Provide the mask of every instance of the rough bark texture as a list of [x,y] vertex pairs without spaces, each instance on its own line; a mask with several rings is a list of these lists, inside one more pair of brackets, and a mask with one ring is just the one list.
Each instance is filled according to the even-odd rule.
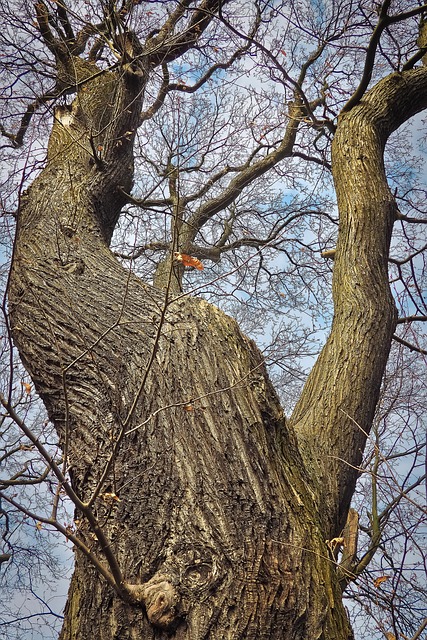
[[378,399],[382,377],[387,360],[396,321],[396,311],[388,283],[388,258],[392,228],[398,212],[396,202],[388,187],[383,161],[383,150],[390,134],[413,115],[427,106],[427,75],[424,68],[399,74],[392,74],[370,90],[350,112],[341,114],[332,148],[334,178],[340,216],[339,234],[334,266],[333,293],[335,314],[330,336],[309,377],[291,420],[299,439],[301,451],[319,484],[319,498],[324,520],[325,534],[329,537],[337,536],[343,530],[358,474],[358,470]]
[[[96,108],[95,98],[108,90],[113,78],[106,74],[85,87],[84,98],[91,105],[82,109],[79,95],[67,113],[58,113],[51,137],[46,167],[22,199],[9,299],[15,341],[54,422],[68,461],[74,489],[82,501],[89,502],[102,476],[106,475],[93,508],[126,582],[140,587],[141,603],[130,604],[99,576],[83,553],[78,552],[61,638],[163,638],[168,634],[159,627],[172,626],[175,638],[346,638],[350,635],[336,580],[294,437],[286,428],[282,412],[256,347],[241,334],[235,322],[202,300],[181,297],[171,302],[166,294],[143,284],[119,265],[107,246],[122,203],[117,186],[130,187],[132,113],[137,112],[140,88],[134,78],[116,76],[116,117],[103,120],[104,104]],[[103,562],[103,549],[78,512],[80,537]],[[109,492],[118,495],[120,502],[104,499]],[[100,157],[95,158],[91,134]]]
[[[164,311],[164,296],[145,286],[119,266],[101,240],[80,229],[71,237],[62,232],[50,198],[42,197],[38,211],[33,207],[46,172],[33,186],[22,208],[22,222],[29,212],[39,214],[34,232],[20,235],[10,299],[15,338],[68,452],[74,487],[83,500],[89,500],[124,424],[129,434],[124,437],[102,491],[116,493],[122,502],[109,506],[99,497],[94,508],[111,542],[126,580],[136,585],[161,576],[178,589],[176,638],[341,638],[346,624],[340,606],[330,564],[308,490],[302,479],[302,467],[293,438],[287,434],[278,402],[267,380],[258,350],[239,332],[235,322],[201,300],[179,299]],[[160,638],[166,635],[148,623],[142,609],[122,602],[79,553],[62,638]],[[61,265],[59,248],[72,250],[77,243],[76,270]],[[102,551],[82,523],[81,536],[102,557]]]
[[[46,167],[22,199],[9,296],[12,327],[16,344],[55,425],[67,459],[74,489],[84,503],[93,500],[93,511],[118,562],[123,580],[114,587],[98,574],[82,551],[78,551],[61,639],[217,639],[344,640],[352,637],[340,597],[338,577],[324,541],[345,516],[355,476],[341,458],[357,464],[365,436],[352,420],[369,429],[395,316],[386,283],[386,259],[394,209],[384,183],[380,159],[389,124],[379,136],[376,124],[354,130],[351,118],[366,118],[348,113],[341,125],[334,158],[347,154],[349,164],[336,170],[340,207],[343,212],[334,288],[337,313],[329,340],[294,416],[303,458],[293,431],[287,426],[256,347],[239,330],[235,322],[206,302],[181,296],[175,299],[145,284],[121,267],[107,247],[123,203],[119,186],[129,190],[132,177],[132,141],[138,117],[142,78],[118,72],[87,80],[67,114],[60,113],[52,131]],[[360,191],[360,180],[373,179],[373,202],[358,202],[341,187],[343,175],[355,165],[364,168],[351,189]],[[107,567],[100,539],[78,512],[80,538]],[[363,140],[363,150],[354,151],[354,134]],[[313,455],[312,436],[319,445],[319,456]],[[106,494],[116,494],[120,501],[107,499]]]

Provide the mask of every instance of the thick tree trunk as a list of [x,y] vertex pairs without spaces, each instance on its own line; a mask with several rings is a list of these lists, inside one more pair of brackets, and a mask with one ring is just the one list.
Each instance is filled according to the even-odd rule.
[[[236,323],[202,300],[180,298],[172,302],[125,271],[108,250],[102,238],[86,232],[89,222],[85,222],[70,236],[54,203],[59,193],[50,198],[42,188],[52,171],[49,164],[23,201],[10,298],[14,334],[28,368],[56,426],[68,458],[75,491],[88,503],[114,450],[114,461],[93,507],[128,583],[157,582],[172,585],[177,594],[170,620],[177,625],[173,638],[346,638],[350,636],[337,587],[334,567],[329,560],[295,441],[287,431],[278,401],[267,379],[259,351],[240,333]],[[148,622],[142,608],[123,601],[79,552],[61,638],[163,638],[166,634]],[[82,520],[79,534],[101,559],[103,550]],[[161,609],[162,618],[157,621],[155,604],[151,622],[168,623],[170,611]],[[103,498],[108,492],[118,495],[120,503]],[[87,219],[87,206],[82,204],[82,218]]]
[[[61,639],[217,639],[343,640],[352,637],[341,601],[337,573],[324,541],[349,506],[348,467],[343,463],[330,465],[354,444],[357,458],[363,443],[352,423],[361,419],[359,409],[370,395],[363,428],[370,420],[385,359],[365,371],[363,365],[376,354],[370,332],[387,350],[393,323],[393,307],[385,293],[385,262],[392,220],[388,195],[368,215],[377,217],[378,230],[369,226],[373,235],[383,234],[364,255],[361,271],[355,246],[339,241],[335,290],[337,309],[332,335],[294,415],[298,440],[285,421],[256,346],[241,334],[235,322],[202,300],[170,295],[146,285],[120,266],[107,247],[123,203],[120,188],[130,189],[132,177],[132,145],[139,112],[143,78],[125,73],[92,75],[90,70],[69,112],[59,112],[50,138],[47,166],[22,198],[9,295],[11,322],[15,342],[57,429],[75,491],[87,516],[77,511],[79,549]],[[356,336],[338,333],[356,316],[361,320],[362,308],[369,322],[358,326]],[[377,305],[365,290],[377,280],[384,303]],[[342,223],[341,237],[353,234],[354,220]],[[347,412],[350,417],[343,432],[332,429],[336,418],[341,426]],[[322,455],[315,457],[309,435],[314,434]],[[96,570],[85,549],[102,563]],[[325,480],[329,469],[337,470],[337,479]],[[346,401],[351,384],[355,408]],[[349,251],[349,270],[345,266],[344,251]],[[339,192],[341,207],[346,208],[344,196]]]
[[[86,83],[68,112],[59,112],[50,139],[47,166],[22,198],[9,296],[12,327],[17,346],[56,427],[77,496],[93,509],[90,522],[77,510],[78,539],[100,560],[104,580],[83,551],[78,549],[61,640],[96,638],[215,638],[346,639],[352,636],[342,604],[334,566],[331,562],[295,438],[289,430],[257,349],[240,331],[235,322],[205,301],[183,297],[168,299],[168,294],[147,286],[120,266],[107,246],[122,205],[120,186],[130,189],[132,136],[139,107],[140,84],[133,78],[107,75]],[[108,90],[113,112],[104,122],[104,104],[95,100]]]

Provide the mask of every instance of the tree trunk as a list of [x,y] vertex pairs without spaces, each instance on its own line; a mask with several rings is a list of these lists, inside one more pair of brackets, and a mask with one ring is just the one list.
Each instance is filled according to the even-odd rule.
[[[258,349],[241,334],[235,322],[204,301],[182,297],[171,301],[124,270],[110,253],[101,236],[88,233],[88,205],[74,202],[82,222],[71,236],[61,221],[62,211],[55,208],[58,192],[49,198],[42,187],[52,177],[53,165],[48,164],[23,201],[10,295],[11,314],[16,341],[59,434],[68,457],[74,490],[88,503],[114,451],[114,461],[93,507],[127,582],[134,584],[156,584],[165,598],[170,584],[174,590],[173,607],[159,610],[157,590],[149,623],[140,605],[125,603],[78,552],[61,638],[162,638],[167,636],[154,625],[175,626],[174,638],[348,638],[349,633],[332,565],[328,556],[294,438],[286,429],[280,406],[269,382]],[[103,551],[77,512],[82,540],[100,557]],[[116,494],[121,502],[102,498],[107,494]]]
[[365,445],[371,426],[396,322],[396,312],[388,281],[388,260],[392,228],[398,214],[396,202],[388,187],[383,160],[384,147],[391,133],[416,113],[427,107],[427,72],[422,68],[388,76],[367,93],[351,111],[340,116],[332,147],[333,173],[337,196],[340,223],[333,278],[334,317],[330,335],[309,377],[291,419],[299,440],[301,452],[318,485],[319,509],[323,516],[325,536],[331,538],[339,535],[344,528]]
[[[139,113],[143,78],[120,72],[89,76],[67,113],[58,112],[51,136],[46,167],[22,199],[9,294],[11,323],[15,342],[56,427],[74,488],[85,509],[91,507],[91,520],[76,512],[79,547],[75,566],[61,639],[218,639],[343,640],[352,637],[341,599],[337,572],[324,540],[344,517],[354,482],[345,463],[330,463],[354,445],[359,460],[364,437],[352,422],[361,420],[361,406],[368,405],[361,426],[368,429],[386,357],[379,360],[375,340],[387,351],[394,317],[385,279],[385,264],[393,213],[389,198],[379,194],[376,209],[368,209],[372,234],[377,236],[368,252],[362,239],[362,267],[356,241],[349,243],[341,237],[361,232],[350,217],[342,222],[334,288],[337,308],[332,334],[295,413],[296,436],[286,423],[257,347],[240,332],[235,322],[203,300],[171,295],[142,283],[118,263],[107,246],[123,205],[121,188],[130,190],[132,175],[132,146]],[[313,455],[310,433],[320,445],[320,459]],[[103,564],[97,570],[84,548]],[[346,210],[345,198],[339,190],[340,207]],[[378,280],[378,292],[365,292]],[[330,468],[338,477],[325,481]],[[335,420],[346,430],[334,432]],[[376,366],[364,368],[372,356]],[[364,314],[368,321],[354,327]],[[340,333],[349,322],[349,335]],[[381,294],[381,305],[372,303]]]
[[[107,247],[122,204],[119,186],[130,189],[132,132],[140,88],[134,79],[115,80],[115,112],[122,115],[105,126],[95,102],[113,79],[110,75],[86,84],[67,113],[58,112],[50,140],[47,165],[21,200],[16,246],[9,295],[11,321],[16,344],[57,429],[75,491],[82,503],[92,503],[94,526],[77,511],[78,537],[101,561],[107,574],[106,549],[116,557],[118,580],[106,582],[81,550],[76,551],[76,563],[61,638],[163,638],[167,627],[174,638],[205,638],[349,638],[350,633],[340,594],[295,439],[288,429],[256,346],[241,334],[235,322],[205,301],[181,296],[176,298],[144,284],[121,266]],[[143,585],[144,597],[137,598],[137,585]]]

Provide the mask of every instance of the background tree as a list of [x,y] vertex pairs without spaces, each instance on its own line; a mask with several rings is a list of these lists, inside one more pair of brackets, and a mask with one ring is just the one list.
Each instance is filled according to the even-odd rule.
[[[9,382],[2,395],[6,425],[17,424],[45,466],[22,464],[5,483],[1,498],[43,527],[54,527],[75,543],[76,563],[61,638],[84,637],[209,638],[349,638],[351,634],[340,592],[365,567],[347,537],[346,519],[375,412],[396,322],[406,329],[425,321],[421,251],[416,232],[422,221],[422,196],[415,175],[391,156],[393,194],[387,181],[382,154],[390,135],[427,105],[427,82],[422,16],[426,7],[386,1],[381,6],[219,2],[176,2],[73,4],[2,5],[10,27],[3,33],[7,117],[1,129],[11,161],[4,206],[19,192],[16,238],[8,287],[9,312],[7,326],[59,438],[60,456],[45,435],[30,429],[23,411],[31,388]],[[327,298],[331,255],[334,259],[332,290],[334,311],[330,334],[287,421],[268,377],[261,353],[232,320],[203,298],[233,312],[250,333],[257,333],[255,309],[273,335],[266,357],[277,362],[275,373],[285,384],[299,372],[285,361],[291,352],[301,356],[314,348],[310,338],[328,321]],[[16,498],[16,483],[36,483],[49,477],[53,505],[42,512]],[[378,528],[397,509],[378,508],[374,490],[372,511],[365,529],[368,561],[380,547]],[[374,431],[371,476],[375,482],[389,457],[377,445],[381,421]],[[311,317],[294,343],[276,319],[280,311],[288,318],[287,331],[303,312]],[[77,509],[73,526],[64,525],[57,514],[64,493]],[[392,266],[399,319],[389,285],[388,260],[394,227]],[[396,493],[417,491],[420,483],[409,474]],[[53,117],[45,163],[40,139]],[[422,355],[423,347],[403,334],[398,340]],[[331,167],[339,212],[339,235],[331,191]],[[403,630],[392,616],[390,634]],[[393,507],[403,501],[387,497]]]

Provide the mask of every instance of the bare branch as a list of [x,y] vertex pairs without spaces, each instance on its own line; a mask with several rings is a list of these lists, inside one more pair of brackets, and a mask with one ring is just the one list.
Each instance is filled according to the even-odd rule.
[[427,245],[425,245],[419,249],[405,258],[401,260],[394,258],[389,257],[389,262],[396,265],[400,266],[407,263],[412,261],[413,259],[414,258],[422,253],[427,249]]
[[411,11],[398,14],[394,16],[388,16],[387,12],[391,4],[391,0],[385,0],[382,5],[380,10],[378,22],[374,30],[367,48],[366,53],[365,64],[361,80],[356,90],[344,106],[341,113],[349,112],[361,99],[368,87],[371,79],[375,60],[376,51],[383,31],[390,25],[416,15],[421,14],[426,11],[427,5],[417,8]]
[[397,319],[397,324],[405,324],[410,323],[416,321],[424,322],[427,321],[427,316],[412,315],[412,316],[403,317]]
[[173,61],[182,55],[197,43],[200,37],[209,25],[220,7],[225,4],[228,0],[204,0],[193,12],[187,27],[182,31],[175,35],[170,35],[173,31],[174,27],[185,13],[185,10],[189,8],[191,4],[190,0],[184,0],[171,15],[169,19],[157,35],[147,41],[146,46],[146,54],[149,57],[151,64],[156,65]]
[[162,67],[163,77],[162,83],[157,96],[150,108],[141,113],[140,119],[141,123],[153,117],[158,110],[163,106],[165,98],[170,87],[169,82],[170,77],[168,67],[165,61],[161,66]]
[[409,351],[414,351],[424,355],[427,355],[427,350],[425,350],[415,345],[410,343],[405,340],[394,334],[392,339],[401,344],[409,349],[411,350]]
[[398,213],[398,219],[409,223],[422,224],[427,224],[427,218],[425,219],[416,218],[404,215],[399,212]]
[[238,196],[246,186],[264,174],[281,160],[292,155],[293,147],[301,118],[301,104],[297,102],[290,106],[289,111],[289,121],[282,141],[277,149],[244,169],[233,179],[220,195],[212,199],[200,207],[190,218],[188,222],[189,227],[195,232],[200,229],[213,215],[229,206]]
[[42,105],[58,97],[63,92],[58,92],[54,86],[44,94],[36,99],[35,101],[28,105],[26,111],[23,116],[17,133],[13,134],[6,131],[4,127],[0,123],[0,133],[11,141],[14,148],[22,146],[24,138],[30,124],[32,118],[38,108]]

